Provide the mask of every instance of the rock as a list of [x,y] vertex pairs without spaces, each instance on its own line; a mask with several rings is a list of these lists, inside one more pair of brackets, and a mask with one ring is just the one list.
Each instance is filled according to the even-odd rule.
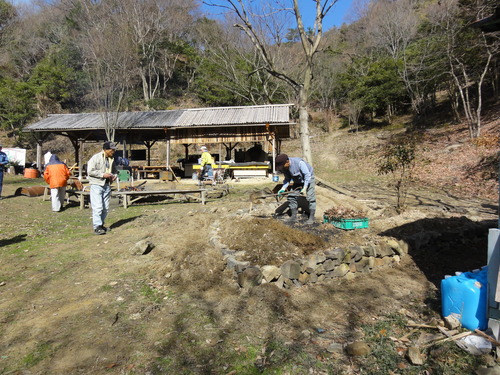
[[398,241],[397,241],[394,239],[390,239],[386,241],[388,242],[387,243],[394,252],[400,256],[404,256],[405,255],[405,251]]
[[289,260],[282,264],[281,268],[281,272],[283,276],[287,279],[298,279],[298,278],[300,274],[301,267],[299,263],[295,262],[296,261]]
[[500,366],[496,365],[492,367],[483,368],[479,368],[476,372],[477,375],[500,375]]
[[375,258],[373,257],[367,257],[368,261],[367,267],[371,270],[375,268]]
[[424,363],[424,358],[422,354],[421,355],[420,350],[418,347],[414,346],[410,346],[408,349],[407,356],[409,361],[414,365],[423,365]]
[[283,285],[285,288],[289,288],[294,285],[294,284],[292,280],[285,277],[283,279]]
[[313,273],[314,274],[310,274],[309,281],[310,283],[314,283],[318,282],[318,277],[317,275]]
[[461,325],[460,321],[454,316],[452,315],[448,315],[450,316],[444,317],[444,319],[445,327],[450,330],[455,329],[460,327]]
[[280,277],[281,273],[280,269],[278,267],[271,265],[266,265],[261,268],[261,271],[264,279],[268,282],[270,282],[276,280]]
[[335,353],[342,354],[344,349],[344,348],[343,344],[333,342],[328,346],[326,350],[330,353]]
[[319,275],[323,275],[327,272],[326,271],[323,264],[319,264],[321,265],[318,265],[314,271],[315,274],[319,276]]
[[220,241],[220,237],[218,236],[212,236],[209,240],[210,245],[215,246],[213,247],[219,248],[223,245],[222,244]]
[[348,273],[344,276],[345,280],[349,281],[355,279],[356,277],[356,275],[354,273],[350,272]]
[[298,280],[301,284],[305,284],[309,282],[310,276],[311,275],[306,272],[304,273],[300,273]]
[[378,244],[377,255],[380,257],[384,257],[393,256],[394,254],[394,253],[392,249],[387,242],[383,241]]
[[[405,255],[406,254],[408,254],[409,250],[409,245],[405,241],[401,240],[399,242],[401,249]],[[403,254],[399,254],[402,255],[403,255]]]
[[336,249],[332,250],[325,252],[326,259],[329,259],[343,261],[345,257],[345,253],[344,250],[340,249]]
[[330,259],[327,259],[323,264],[324,269],[328,272],[333,270],[337,265],[336,262]]
[[464,146],[461,144],[452,144],[454,145],[447,146],[444,150],[444,152],[450,153]]
[[245,269],[245,270],[238,274],[238,284],[243,288],[248,288],[260,285],[262,281],[262,273],[258,267],[250,267]]
[[284,288],[284,279],[283,275],[280,275],[278,279],[276,280],[275,285],[279,288]]
[[374,257],[377,255],[376,252],[376,248],[375,248],[372,246],[361,246],[362,251],[363,249],[363,254],[366,256],[370,257]]
[[345,349],[348,355],[353,356],[365,356],[371,353],[371,349],[367,343],[363,342],[356,342],[346,345]]
[[151,241],[147,240],[142,240],[133,245],[130,249],[130,253],[133,255],[145,255],[149,253],[153,250],[154,246],[154,245]]
[[349,266],[346,264],[341,264],[334,270],[332,276],[335,277],[342,277],[348,273],[349,271]]
[[351,257],[351,259],[357,262],[362,258],[364,252],[362,248],[358,246],[355,246],[350,249]]
[[326,257],[322,254],[311,254],[307,259],[306,267],[310,267],[310,268],[314,269],[318,266],[316,265],[323,263],[326,259]]
[[250,267],[250,262],[246,261],[239,261],[234,258],[235,257],[230,256],[226,256],[226,260],[227,268],[229,269],[233,269],[237,272],[239,273],[243,271],[247,268]]

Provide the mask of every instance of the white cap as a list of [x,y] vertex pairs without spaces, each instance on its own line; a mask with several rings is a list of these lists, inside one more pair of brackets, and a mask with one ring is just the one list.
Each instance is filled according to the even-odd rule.
[[204,151],[208,149],[207,148],[206,146],[202,146],[201,145],[200,150]]

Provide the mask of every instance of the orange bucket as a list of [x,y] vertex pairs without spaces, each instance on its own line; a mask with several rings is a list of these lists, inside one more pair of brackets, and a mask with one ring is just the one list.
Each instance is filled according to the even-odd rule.
[[24,171],[24,177],[27,178],[38,178],[39,176],[39,172],[37,169],[31,168],[25,168]]

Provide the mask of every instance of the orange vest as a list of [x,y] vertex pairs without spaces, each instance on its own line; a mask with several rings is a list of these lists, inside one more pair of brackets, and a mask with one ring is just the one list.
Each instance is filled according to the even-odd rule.
[[53,188],[66,187],[68,180],[70,176],[70,172],[68,168],[65,164],[51,164],[46,167],[44,174],[44,179],[49,185],[51,189]]

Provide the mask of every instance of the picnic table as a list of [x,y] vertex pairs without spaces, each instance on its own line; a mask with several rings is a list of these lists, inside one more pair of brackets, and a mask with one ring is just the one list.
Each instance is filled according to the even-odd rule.
[[[123,207],[128,208],[131,204],[140,200],[146,197],[155,196],[170,196],[181,195],[199,200],[204,205],[206,201],[206,189],[200,188],[194,189],[185,189],[181,190],[177,189],[161,190],[138,190],[116,191],[112,191],[112,197],[118,197],[122,199]],[[77,198],[81,209],[85,209],[85,205],[90,199],[90,191],[88,186],[84,186],[80,180],[73,180],[70,185],[66,190],[67,199],[73,196]],[[44,195],[43,200],[50,200],[50,189],[47,185],[44,190]]]
[[[154,190],[132,191],[118,191],[112,192],[112,196],[118,196],[122,198],[123,207],[126,208],[133,203],[145,197],[154,196],[168,196],[183,195],[186,197],[188,196],[199,200],[203,204],[205,204],[206,189],[192,189],[182,190],[172,189],[170,190]],[[199,196],[194,196],[191,194],[199,194]]]
[[[182,190],[173,189],[169,190],[154,190],[132,191],[112,191],[112,197],[118,197],[122,199],[123,208],[127,208],[132,204],[146,197],[155,196],[168,196],[183,195],[186,197],[190,197],[199,200],[201,204],[206,204],[206,189],[192,189]],[[75,196],[80,204],[80,209],[85,209],[85,203],[90,199],[90,191],[83,190],[83,191],[68,189],[67,192],[68,196]],[[199,194],[199,196],[193,196],[193,194]]]

